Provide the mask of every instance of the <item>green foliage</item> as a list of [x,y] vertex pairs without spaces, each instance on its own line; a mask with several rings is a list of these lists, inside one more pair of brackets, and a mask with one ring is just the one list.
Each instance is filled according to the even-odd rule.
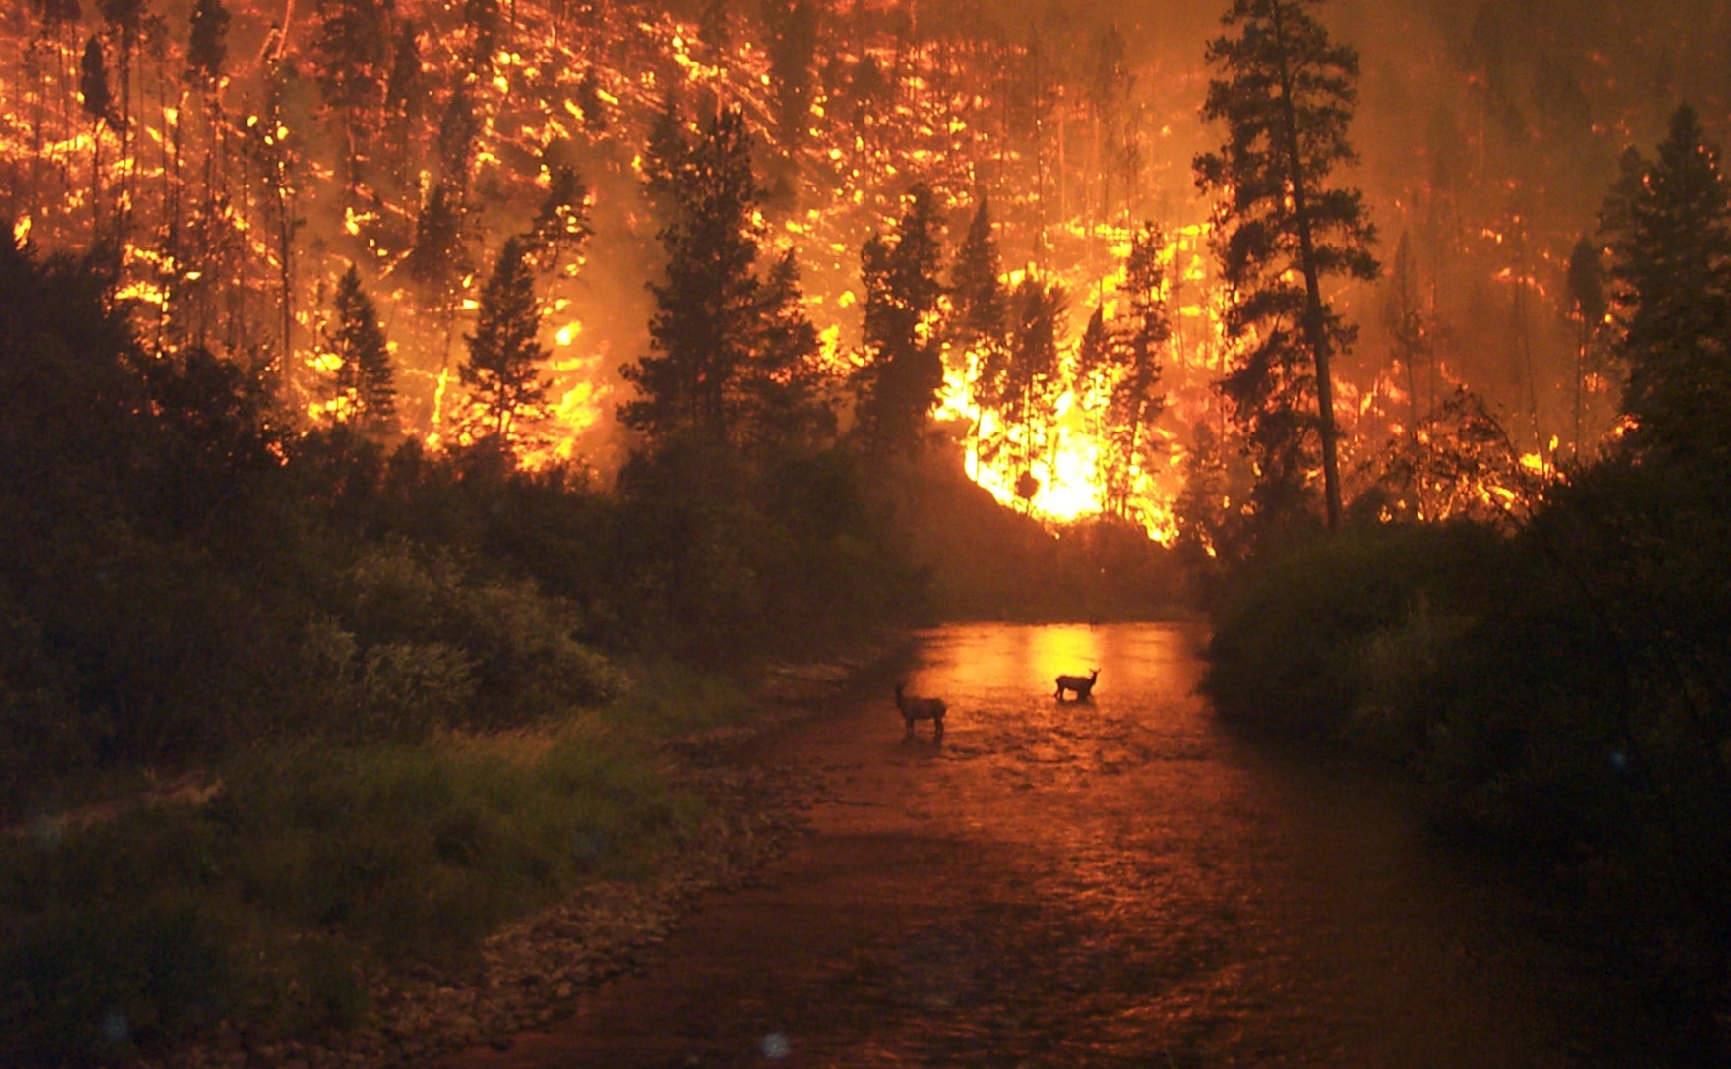
[[7,935],[0,952],[0,1057],[9,1065],[117,1061],[229,1014],[287,1033],[355,1025],[367,1015],[365,975],[380,963],[413,960],[448,966],[470,961],[480,940],[503,920],[545,903],[593,875],[630,876],[689,826],[695,810],[669,793],[652,762],[591,729],[573,728],[558,736],[424,748],[262,751],[225,768],[221,793],[205,806],[163,802],[81,830],[40,823],[30,836],[0,839],[0,909]]
[[1219,613],[1209,651],[1212,665],[1203,688],[1227,716],[1257,727],[1321,738],[1339,737],[1366,694],[1364,648],[1385,632],[1398,636],[1419,614],[1473,615],[1480,599],[1479,587],[1502,552],[1497,535],[1469,525],[1438,527],[1355,528],[1337,537],[1314,540],[1286,553],[1253,559],[1237,577]]

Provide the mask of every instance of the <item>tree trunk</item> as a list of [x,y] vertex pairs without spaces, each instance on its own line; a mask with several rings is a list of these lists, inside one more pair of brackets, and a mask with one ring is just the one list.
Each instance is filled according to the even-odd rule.
[[[1309,191],[1300,180],[1303,160],[1299,138],[1291,72],[1283,64],[1281,72],[1282,104],[1286,138],[1285,146],[1300,247],[1300,266],[1305,278],[1306,292],[1305,332],[1307,343],[1312,352],[1318,395],[1318,428],[1321,441],[1327,520],[1330,531],[1338,531],[1342,506],[1338,459],[1338,432],[1334,418],[1329,344],[1314,245],[1307,205]],[[1279,5],[1275,3],[1273,18],[1276,34],[1284,38]]]

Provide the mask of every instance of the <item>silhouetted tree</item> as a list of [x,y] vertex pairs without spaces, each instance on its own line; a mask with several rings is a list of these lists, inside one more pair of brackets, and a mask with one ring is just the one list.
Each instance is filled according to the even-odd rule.
[[[701,136],[687,146],[681,138],[663,137],[645,171],[649,192],[664,199],[667,219],[659,237],[669,256],[663,280],[650,284],[657,308],[651,323],[651,352],[621,370],[639,396],[619,407],[620,421],[655,440],[686,430],[724,441],[739,425],[738,383],[757,343],[761,302],[760,285],[754,271],[762,229],[754,212],[762,196],[752,171],[750,138],[739,110],[729,108],[705,123]],[[669,128],[679,130],[676,108],[668,105]]]
[[818,40],[819,11],[810,0],[763,0],[763,11],[768,37],[771,85],[774,96],[774,113],[779,144],[791,151],[804,141],[811,118],[810,112],[814,88],[813,60]]
[[1308,473],[1316,460],[1311,438],[1319,439],[1328,526],[1338,527],[1342,505],[1330,358],[1356,335],[1323,297],[1322,282],[1329,274],[1374,279],[1378,266],[1370,251],[1375,230],[1365,218],[1359,190],[1329,183],[1334,170],[1357,159],[1346,133],[1357,102],[1358,55],[1351,47],[1335,44],[1310,11],[1321,0],[1234,0],[1223,21],[1238,33],[1211,41],[1206,58],[1223,76],[1211,81],[1203,115],[1226,125],[1228,137],[1220,151],[1195,158],[1198,187],[1219,196],[1214,246],[1234,299],[1225,321],[1231,338],[1254,339],[1223,386],[1248,434],[1258,468],[1257,509],[1269,520],[1302,510]]
[[399,25],[384,91],[384,126],[387,144],[393,155],[393,166],[400,177],[409,173],[410,161],[408,155],[414,132],[421,124],[426,109],[427,93],[418,26],[413,19],[404,19]]
[[943,287],[938,275],[940,256],[937,209],[930,188],[917,185],[910,193],[909,204],[896,229],[893,243],[882,235],[871,236],[862,249],[866,362],[856,375],[858,421],[869,447],[884,452],[908,451],[919,444],[925,423],[944,381],[937,317]]
[[1637,422],[1634,443],[1688,453],[1725,446],[1731,435],[1731,273],[1731,204],[1716,148],[1707,143],[1695,111],[1686,104],[1675,112],[1656,159],[1626,171],[1605,210],[1605,221],[1612,248],[1612,295],[1621,333],[1618,348],[1630,371],[1622,407]]
[[1573,249],[1569,260],[1567,278],[1568,312],[1576,328],[1576,358],[1574,392],[1573,454],[1576,462],[1581,462],[1583,444],[1584,397],[1588,373],[1597,369],[1598,341],[1603,335],[1608,307],[1606,281],[1601,248],[1593,239],[1583,236]]
[[1162,388],[1163,358],[1173,336],[1169,301],[1170,285],[1162,258],[1167,241],[1162,231],[1152,224],[1145,224],[1133,235],[1121,290],[1128,306],[1125,324],[1120,328],[1118,343],[1109,349],[1114,365],[1105,425],[1108,445],[1108,506],[1112,511],[1125,516],[1135,487],[1135,475],[1153,468],[1154,425],[1166,407]]
[[540,312],[536,298],[533,273],[526,259],[527,248],[521,238],[513,237],[502,248],[493,273],[483,289],[475,332],[467,337],[470,359],[461,367],[461,381],[471,389],[471,410],[466,428],[477,438],[489,438],[501,448],[510,441],[520,424],[545,417],[547,381],[541,377],[541,367],[551,354],[539,341]]
[[337,390],[347,403],[347,410],[340,417],[368,434],[385,435],[395,431],[396,391],[387,345],[373,302],[363,289],[357,267],[352,264],[339,281],[333,304],[335,325],[329,339],[333,354],[341,361],[335,376]]
[[320,27],[315,46],[320,62],[318,77],[325,106],[339,115],[345,139],[345,183],[352,192],[361,180],[360,161],[368,134],[368,118],[375,114],[383,98],[384,65],[389,41],[386,9],[381,0],[319,0],[317,7]]
[[570,167],[561,165],[554,168],[547,194],[531,226],[529,239],[533,256],[544,270],[557,270],[566,257],[576,260],[594,232],[590,224],[588,205],[589,189]]
[[227,56],[227,37],[230,15],[222,0],[195,0],[189,19],[188,70],[202,87],[212,85],[222,77]]
[[101,242],[101,180],[100,163],[103,125],[111,121],[113,114],[113,99],[108,83],[107,69],[100,40],[93,35],[87,42],[82,59],[79,85],[83,111],[92,121],[91,197],[92,201],[92,243]]

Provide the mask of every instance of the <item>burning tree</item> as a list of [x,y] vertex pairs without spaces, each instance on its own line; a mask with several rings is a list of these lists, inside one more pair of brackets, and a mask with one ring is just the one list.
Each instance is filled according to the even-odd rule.
[[1329,527],[1338,527],[1342,505],[1330,356],[1351,343],[1356,333],[1323,298],[1321,283],[1325,275],[1343,274],[1369,280],[1379,268],[1369,249],[1375,238],[1357,189],[1329,184],[1336,167],[1357,161],[1346,133],[1357,101],[1358,56],[1351,47],[1335,44],[1310,12],[1321,0],[1236,0],[1223,21],[1240,32],[1211,42],[1207,60],[1226,76],[1210,82],[1203,118],[1226,123],[1229,137],[1220,151],[1195,158],[1198,186],[1219,196],[1214,246],[1234,298],[1226,319],[1229,334],[1248,346],[1223,388],[1247,429],[1257,465],[1256,508],[1268,521],[1302,512],[1318,440]]

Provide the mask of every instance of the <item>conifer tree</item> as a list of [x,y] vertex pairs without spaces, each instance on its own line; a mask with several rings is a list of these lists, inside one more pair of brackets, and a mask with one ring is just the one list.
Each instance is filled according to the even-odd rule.
[[[651,352],[621,370],[635,386],[639,397],[619,407],[620,420],[655,441],[689,429],[715,439],[727,440],[740,426],[739,383],[759,337],[760,284],[754,270],[763,228],[756,211],[762,195],[752,170],[750,137],[740,111],[729,108],[706,122],[700,136],[687,146],[682,136],[664,136],[645,168],[649,192],[663,198],[667,219],[659,237],[669,256],[663,280],[650,284],[657,308],[651,323]],[[682,127],[673,104],[663,112],[666,129],[677,133]]]
[[340,280],[333,302],[336,324],[330,338],[332,352],[341,362],[336,374],[336,387],[349,404],[348,421],[367,434],[386,435],[395,430],[396,392],[387,344],[374,304],[363,288],[357,267],[352,264]]
[[1583,451],[1584,396],[1589,372],[1597,369],[1598,339],[1602,336],[1609,305],[1605,290],[1606,282],[1601,248],[1591,237],[1582,236],[1572,251],[1568,265],[1567,284],[1569,316],[1576,328],[1576,359],[1574,393],[1573,453],[1578,464]]
[[1723,447],[1731,440],[1731,257],[1731,198],[1715,147],[1706,142],[1696,111],[1687,104],[1677,109],[1655,161],[1627,160],[1623,177],[1606,206],[1604,220],[1612,248],[1612,295],[1620,333],[1618,350],[1630,369],[1622,407],[1638,423],[1633,439],[1637,447],[1655,445],[1682,454]]
[[790,249],[772,264],[761,288],[759,336],[755,355],[744,377],[746,444],[764,459],[809,452],[836,433],[836,415],[826,392],[830,380],[819,364],[820,349],[819,334],[804,310],[797,260]]
[[578,258],[593,232],[589,218],[587,186],[571,168],[561,165],[554,168],[547,194],[531,226],[530,239],[534,256],[545,270],[556,270],[566,257]]
[[92,121],[91,199],[92,203],[92,245],[102,241],[101,226],[101,178],[100,163],[103,125],[113,119],[113,99],[109,86],[105,59],[100,40],[94,34],[88,40],[82,59],[79,85],[83,111]]
[[1001,277],[1002,267],[993,231],[989,201],[982,196],[951,270],[951,302],[950,333],[953,340],[963,347],[986,349],[1002,345],[1006,326],[1007,296]]
[[526,259],[527,247],[520,237],[511,237],[502,248],[493,273],[482,291],[475,333],[466,336],[470,357],[460,370],[462,384],[470,388],[470,412],[466,428],[476,439],[488,438],[501,448],[520,434],[519,425],[545,417],[548,380],[541,378],[541,367],[552,354],[538,340],[540,317],[532,270]]
[[360,164],[368,134],[368,117],[376,112],[383,98],[384,65],[388,43],[387,12],[379,0],[319,0],[317,9],[321,24],[315,47],[320,59],[319,83],[326,107],[339,115],[345,138],[345,183],[352,192],[361,182]]
[[1399,372],[1405,375],[1409,397],[1408,436],[1416,441],[1428,422],[1429,406],[1424,404],[1419,374],[1420,365],[1424,363],[1428,374],[1432,351],[1432,332],[1419,299],[1417,274],[1409,235],[1403,233],[1397,248],[1389,279],[1389,290],[1383,308],[1384,323],[1389,332],[1393,360]]
[[399,25],[384,93],[384,129],[395,172],[400,176],[408,174],[410,167],[408,155],[413,133],[419,126],[424,116],[427,95],[418,26],[412,19],[404,19]]
[[1133,237],[1122,288],[1128,307],[1128,315],[1117,344],[1110,348],[1115,365],[1106,418],[1109,482],[1108,506],[1119,515],[1125,515],[1137,472],[1152,468],[1153,426],[1165,409],[1166,398],[1161,388],[1163,358],[1173,336],[1169,302],[1169,281],[1162,255],[1167,241],[1162,231],[1152,224],[1145,224]]
[[227,32],[231,16],[221,0],[195,0],[189,18],[188,69],[194,80],[202,87],[212,87],[222,77],[227,55]]
[[856,378],[858,421],[869,447],[882,452],[909,451],[919,444],[925,421],[943,384],[941,345],[936,320],[943,287],[938,276],[940,256],[937,209],[931,191],[922,184],[911,191],[908,206],[896,229],[893,243],[882,235],[873,235],[862,248],[862,276],[864,292],[864,338],[867,359]]
[[818,40],[819,12],[811,0],[764,0],[763,11],[769,38],[770,76],[774,94],[774,111],[778,140],[784,149],[793,150],[804,141],[811,119],[810,112],[814,91],[813,61]]
[[1334,43],[1311,11],[1321,0],[1235,0],[1222,21],[1235,32],[1210,43],[1206,58],[1222,75],[1211,82],[1202,115],[1226,125],[1228,136],[1220,151],[1198,156],[1194,164],[1199,188],[1218,196],[1214,247],[1234,299],[1225,321],[1231,337],[1251,340],[1223,387],[1248,435],[1257,470],[1256,506],[1266,521],[1304,511],[1307,476],[1320,455],[1328,524],[1337,528],[1343,508],[1330,361],[1356,334],[1323,297],[1322,282],[1329,275],[1375,278],[1374,229],[1365,218],[1360,191],[1331,182],[1335,170],[1357,159],[1346,133],[1357,102],[1357,51]]
[[1008,447],[1006,454],[1017,477],[1017,494],[1028,502],[1041,487],[1032,470],[1035,462],[1052,446],[1052,411],[1059,384],[1059,338],[1063,333],[1067,299],[1063,287],[1055,282],[1047,283],[1029,274],[1010,297],[1007,357],[999,383],[999,410]]

